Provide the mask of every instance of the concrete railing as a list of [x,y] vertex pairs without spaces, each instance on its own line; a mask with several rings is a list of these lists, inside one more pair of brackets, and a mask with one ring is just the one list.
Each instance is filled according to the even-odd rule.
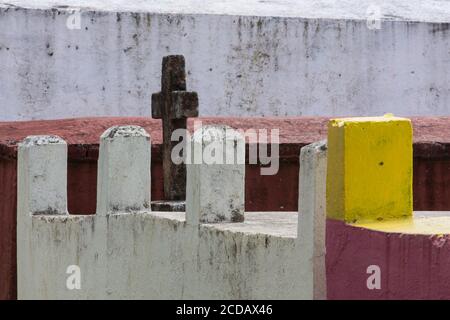
[[70,215],[67,211],[67,145],[61,138],[54,136],[29,136],[18,147],[18,200],[17,221],[18,299],[57,299],[150,298],[207,299],[272,298],[325,299],[325,272],[324,251],[326,152],[326,144],[322,142],[304,147],[301,152],[300,188],[302,189],[300,215],[290,212],[244,213],[244,187],[245,165],[238,160],[245,157],[244,140],[239,134],[224,127],[204,127],[195,132],[191,140],[188,156],[198,156],[197,148],[206,149],[213,143],[223,144],[223,158],[236,161],[222,164],[203,161],[187,164],[187,197],[186,212],[150,212],[150,137],[143,128],[135,126],[111,127],[101,136],[97,188],[97,213],[89,216]]
[[[72,216],[67,213],[66,188],[67,144],[56,136],[34,136],[26,138],[18,147],[18,297],[63,299],[90,298],[278,299],[283,298],[315,299],[358,298],[380,299],[401,298],[448,298],[450,283],[446,266],[450,260],[450,216],[448,212],[412,212],[412,126],[410,120],[391,116],[335,119],[329,122],[327,142],[318,142],[303,147],[300,153],[299,212],[244,212],[245,149],[243,136],[226,126],[208,126],[198,129],[188,141],[187,156],[186,212],[150,212],[150,137],[142,128],[134,126],[112,127],[101,136],[98,181],[97,214],[90,216]],[[327,269],[325,273],[325,215],[327,231]],[[439,257],[431,264],[428,257]]]

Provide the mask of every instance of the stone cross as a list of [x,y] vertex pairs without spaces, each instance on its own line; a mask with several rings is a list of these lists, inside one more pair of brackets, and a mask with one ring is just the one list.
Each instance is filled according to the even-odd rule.
[[[161,92],[152,94],[152,117],[156,119],[162,119],[163,135],[163,163],[164,195],[165,201],[185,201],[186,193],[186,168],[184,163],[180,164],[175,164],[171,158],[172,148],[180,142],[170,140],[173,132],[178,129],[186,129],[187,121],[188,117],[198,117],[198,96],[196,92],[186,92],[186,85],[185,62],[183,55],[171,55],[163,58],[162,65]],[[186,142],[186,136],[183,136],[183,141]]]

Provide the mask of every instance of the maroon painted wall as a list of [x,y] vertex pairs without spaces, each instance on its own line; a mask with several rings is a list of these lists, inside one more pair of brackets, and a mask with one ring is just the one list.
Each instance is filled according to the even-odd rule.
[[[160,152],[162,134],[160,122],[147,118],[84,118],[78,119],[0,123],[0,299],[14,299],[16,294],[16,161],[17,143],[29,134],[57,134],[68,142],[68,205],[70,214],[90,214],[95,212],[98,147],[99,137],[103,131],[114,125],[133,124],[143,126],[152,136],[152,199],[157,200],[162,198],[162,176]],[[276,176],[260,176],[258,165],[246,165],[246,211],[296,211],[298,199],[298,178],[299,166],[298,157],[301,146],[326,138],[326,126],[328,118],[305,118],[205,118],[201,119],[204,124],[227,124],[235,128],[280,129],[280,170]],[[414,118],[414,210],[450,210],[450,167],[450,116],[439,118]],[[331,246],[328,251],[332,256],[335,246]],[[192,120],[188,123],[192,128]],[[333,229],[326,232],[333,233]]]

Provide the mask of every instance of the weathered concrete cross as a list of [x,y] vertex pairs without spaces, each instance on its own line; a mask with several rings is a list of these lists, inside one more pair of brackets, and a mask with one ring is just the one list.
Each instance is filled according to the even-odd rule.
[[[162,208],[172,211],[179,211],[176,209],[170,210],[170,201],[185,201],[186,193],[186,169],[185,164],[175,164],[171,158],[171,153],[174,146],[180,142],[171,140],[172,133],[177,129],[186,129],[187,121],[187,117],[198,117],[198,96],[196,92],[186,92],[186,85],[185,62],[183,55],[171,55],[163,58],[162,65],[161,92],[152,94],[152,117],[156,119],[162,119],[163,131],[163,161],[164,195],[169,207],[162,205],[164,202],[158,202],[158,208]],[[185,135],[182,141],[186,141]]]

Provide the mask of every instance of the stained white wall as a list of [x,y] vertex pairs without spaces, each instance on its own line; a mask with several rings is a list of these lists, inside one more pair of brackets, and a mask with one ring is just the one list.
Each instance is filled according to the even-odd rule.
[[[355,1],[280,1],[276,2],[238,1],[106,1],[46,1],[16,0],[0,2],[0,120],[48,119],[85,116],[150,116],[150,94],[159,91],[161,57],[168,54],[183,54],[186,58],[188,74],[188,89],[198,91],[201,116],[224,116],[377,115],[388,112],[406,116],[417,115],[450,115],[450,1]],[[382,15],[381,30],[366,28],[367,8],[372,4],[378,4]],[[65,23],[72,12],[67,7],[81,7],[81,29],[69,30]]]

